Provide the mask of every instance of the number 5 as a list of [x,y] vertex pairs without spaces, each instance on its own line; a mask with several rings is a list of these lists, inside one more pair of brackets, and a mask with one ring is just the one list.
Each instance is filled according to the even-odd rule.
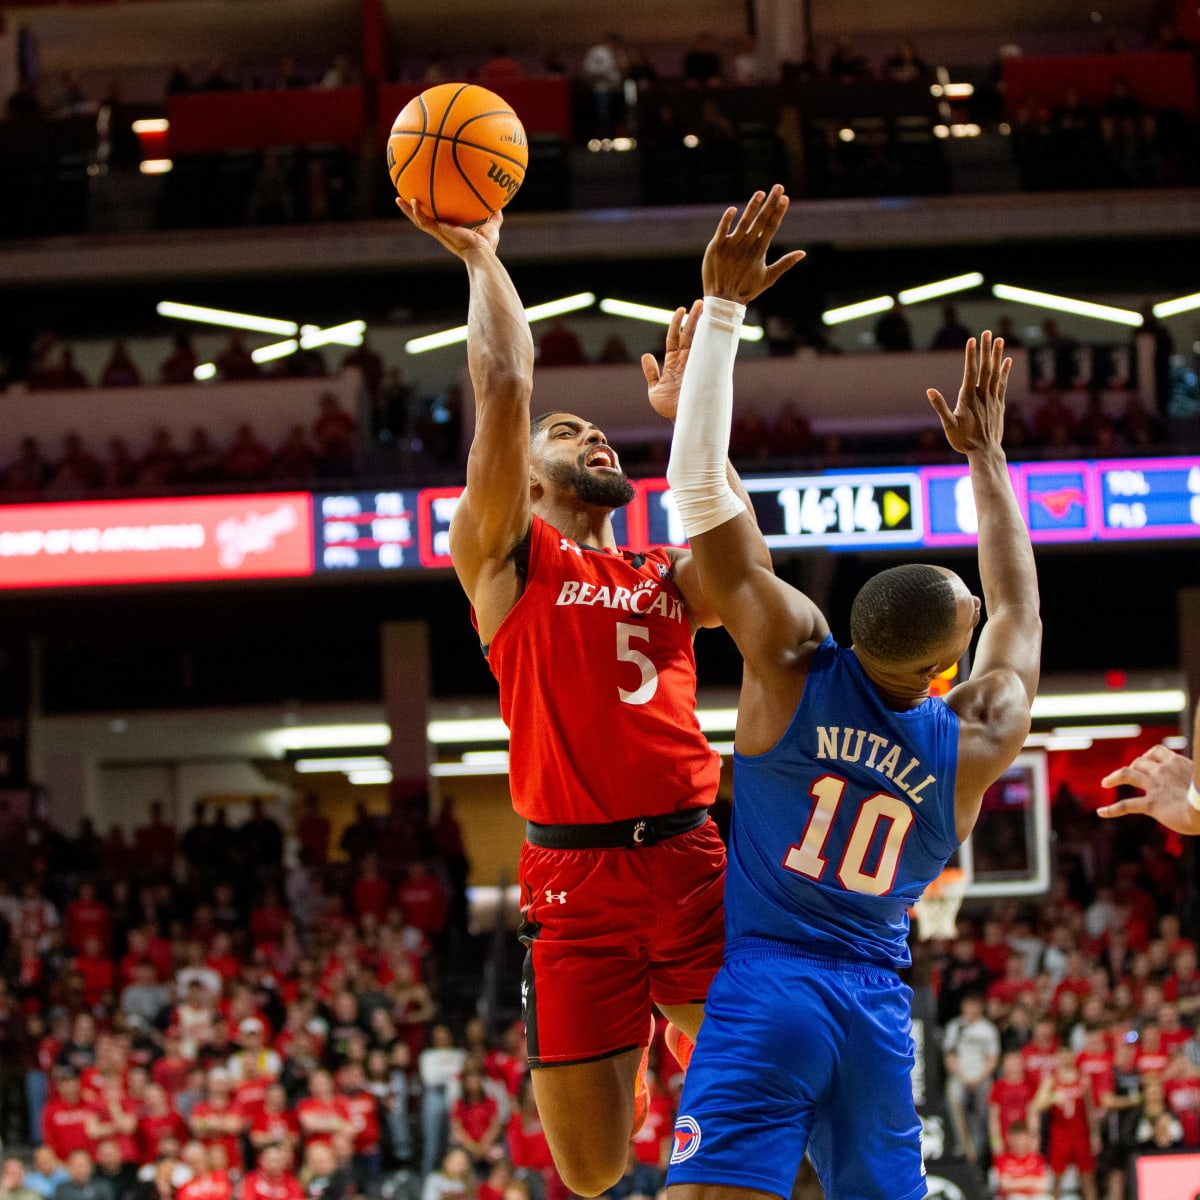
[[647,627],[618,622],[616,627],[617,635],[617,656],[620,661],[632,663],[638,667],[641,674],[641,683],[635,690],[628,690],[618,686],[621,701],[633,705],[641,705],[647,703],[656,693],[658,681],[657,670],[651,659],[630,645],[632,639],[649,641],[650,631]]

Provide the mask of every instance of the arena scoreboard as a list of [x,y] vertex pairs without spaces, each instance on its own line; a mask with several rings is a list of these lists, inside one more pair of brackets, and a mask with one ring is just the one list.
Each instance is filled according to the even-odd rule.
[[[443,487],[203,496],[0,505],[0,589],[59,588],[366,574],[450,567],[449,528],[463,489]],[[746,477],[743,481],[767,543],[774,550],[916,550],[975,545],[979,524],[966,462],[957,464]],[[1008,466],[1021,512],[1035,543],[1095,544],[1200,539],[1200,456],[1013,463]],[[612,516],[621,546],[684,545],[685,537],[665,479],[636,480],[634,501]]]

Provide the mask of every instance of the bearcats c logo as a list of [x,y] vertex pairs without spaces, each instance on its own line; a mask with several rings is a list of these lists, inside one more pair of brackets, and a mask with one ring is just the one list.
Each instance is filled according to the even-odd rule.
[[700,1126],[696,1120],[690,1116],[685,1115],[678,1117],[674,1131],[674,1143],[669,1162],[674,1165],[683,1162],[695,1155],[700,1147],[702,1138]]

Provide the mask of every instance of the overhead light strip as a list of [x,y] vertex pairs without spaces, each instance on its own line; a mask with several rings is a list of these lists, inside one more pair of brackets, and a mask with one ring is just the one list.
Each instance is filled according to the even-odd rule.
[[[595,303],[595,293],[585,292],[525,308],[526,320],[534,322],[589,307]],[[468,325],[462,325],[411,339],[404,344],[405,353],[415,355],[467,341]]]
[[1177,715],[1183,711],[1186,701],[1184,690],[1176,688],[1149,690],[1054,694],[1035,696],[1032,706],[1032,719],[1058,719],[1080,717],[1129,716],[1161,714]]
[[977,287],[985,281],[981,272],[971,272],[957,276],[903,290],[898,293],[897,298],[902,305],[910,305]]
[[[599,303],[600,310],[606,314],[639,320],[654,324],[669,325],[675,314],[675,310],[612,298],[604,298]],[[743,325],[739,332],[740,339],[750,342],[760,342],[764,335],[763,327],[756,325]]]
[[1145,323],[1142,315],[1134,311],[1004,284],[995,284],[992,288],[992,295],[999,299],[1124,325],[1137,328]]
[[298,323],[273,318],[163,300],[156,307],[156,311],[161,316],[207,324],[284,336],[294,336],[299,330]]
[[1152,311],[1156,317],[1163,318],[1200,308],[1200,293],[1194,293],[1158,303],[1153,306]]
[[872,298],[852,304],[830,309],[822,313],[822,322],[827,325],[834,325],[847,322],[862,317],[876,314],[891,310],[895,303],[894,298],[889,295]]

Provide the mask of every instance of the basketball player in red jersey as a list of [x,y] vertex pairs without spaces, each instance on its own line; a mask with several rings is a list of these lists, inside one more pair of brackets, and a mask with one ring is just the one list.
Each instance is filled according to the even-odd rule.
[[[718,623],[699,590],[690,553],[678,550],[619,551],[610,516],[635,494],[603,432],[581,416],[560,409],[530,420],[534,346],[520,297],[497,255],[501,215],[473,228],[447,226],[401,204],[407,218],[463,260],[469,278],[468,362],[476,398],[476,430],[467,465],[467,485],[451,522],[450,545],[454,567],[471,604],[481,644],[500,685],[501,712],[511,732],[510,783],[515,809],[528,822],[520,869],[526,963],[522,991],[536,1103],[561,1176],[576,1195],[597,1196],[622,1177],[644,1090],[636,1085],[656,1006],[689,1038],[700,1026],[703,999],[722,958],[724,849],[707,812],[718,787],[719,761],[701,732],[695,712],[694,631]],[[669,327],[663,370],[649,354],[643,361],[652,406],[672,419],[698,304],[685,326],[681,309]]]

